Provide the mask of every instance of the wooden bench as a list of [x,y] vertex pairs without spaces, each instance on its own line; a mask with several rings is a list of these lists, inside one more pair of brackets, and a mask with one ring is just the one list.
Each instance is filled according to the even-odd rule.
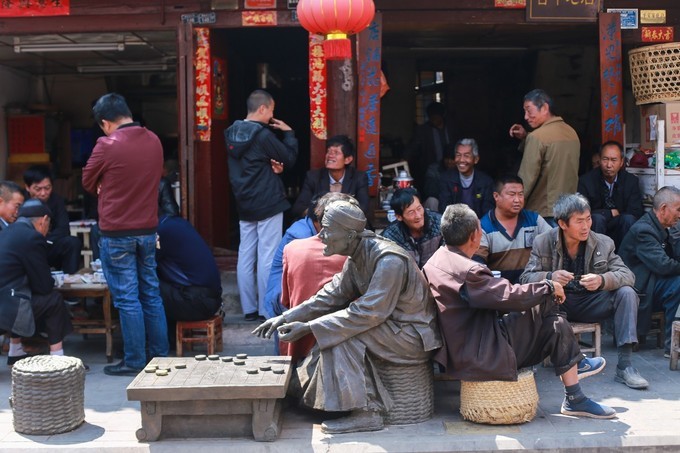
[[[597,357],[601,356],[601,327],[599,323],[587,323],[569,322],[575,335],[576,339],[581,347],[581,352],[587,355],[589,352],[593,357]],[[590,334],[592,335],[590,343],[586,343],[580,336],[584,334]],[[542,364],[546,367],[551,366],[550,357],[547,357]]]
[[242,437],[252,435],[256,441],[275,441],[281,431],[280,422],[281,400],[285,397],[291,374],[291,356],[258,356],[245,358],[244,364],[238,365],[230,358],[222,358],[198,360],[194,358],[155,358],[147,365],[170,368],[167,376],[160,376],[153,372],[141,371],[127,388],[128,401],[140,401],[142,427],[135,433],[139,441],[154,441],[161,437]]

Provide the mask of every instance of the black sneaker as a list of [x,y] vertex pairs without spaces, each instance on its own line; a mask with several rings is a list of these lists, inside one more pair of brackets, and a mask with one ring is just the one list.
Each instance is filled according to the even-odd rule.
[[135,376],[140,373],[142,369],[138,369],[127,366],[123,360],[117,364],[104,367],[104,374],[112,376]]
[[245,314],[244,319],[247,321],[258,321],[260,316],[259,317],[259,313],[256,311],[254,312],[253,312]]
[[7,364],[8,366],[12,366],[17,362],[25,358],[29,357],[29,354],[22,354],[24,355],[16,356],[8,356],[7,359]]

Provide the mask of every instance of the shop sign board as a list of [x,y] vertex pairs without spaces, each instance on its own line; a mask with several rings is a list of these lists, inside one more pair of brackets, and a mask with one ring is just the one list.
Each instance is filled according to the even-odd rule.
[[602,142],[613,140],[623,143],[623,102],[621,32],[619,15],[615,13],[602,13],[599,15],[600,69],[601,101],[601,123]]
[[209,13],[199,13],[181,14],[181,21],[184,23],[190,23],[198,25],[208,24],[212,24],[216,23],[216,12],[211,12]]
[[517,9],[522,9],[526,8],[526,0],[494,0],[494,8]]
[[595,22],[597,19],[597,15],[602,9],[602,0],[527,0],[526,15],[527,22]]
[[640,24],[666,24],[666,10],[646,10],[642,9],[640,12]]
[[277,11],[242,11],[242,26],[277,26]]
[[359,169],[367,173],[369,188],[369,193],[372,197],[377,195],[380,178],[378,173],[380,169],[379,160],[380,133],[381,77],[382,23],[381,16],[377,15],[368,27],[357,35],[358,50],[357,55],[358,84],[357,147],[358,165]]
[[641,29],[641,38],[642,42],[656,43],[661,42],[674,42],[674,26],[643,26]]
[[244,9],[276,9],[276,0],[244,0]]
[[23,17],[46,16],[61,16],[70,14],[70,0],[2,0],[0,3],[0,17]]
[[616,13],[620,14],[621,29],[638,29],[639,25],[638,10],[634,8],[608,8],[606,13]]

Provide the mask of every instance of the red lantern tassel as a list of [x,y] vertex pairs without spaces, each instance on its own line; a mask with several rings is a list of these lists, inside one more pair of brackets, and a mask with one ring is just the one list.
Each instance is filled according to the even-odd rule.
[[346,34],[336,33],[338,34],[330,34],[326,36],[326,39],[323,43],[324,55],[327,60],[340,60],[349,59],[352,57],[351,46],[351,41],[348,39]]

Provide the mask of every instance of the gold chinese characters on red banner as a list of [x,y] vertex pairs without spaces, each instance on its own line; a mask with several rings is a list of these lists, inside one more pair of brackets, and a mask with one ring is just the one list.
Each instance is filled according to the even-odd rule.
[[49,16],[70,15],[70,0],[0,0],[0,17],[21,17],[44,16]]
[[244,0],[244,9],[276,9],[276,0]]
[[211,66],[210,43],[210,29],[203,27],[199,27],[194,29],[196,40],[194,64],[195,70],[195,127],[197,140],[202,141],[210,141],[211,137]]
[[242,11],[242,26],[277,26],[277,11]]
[[670,42],[674,41],[674,27],[670,26],[645,26],[641,28],[641,38],[642,42]]
[[494,5],[496,8],[517,9],[522,9],[526,7],[526,0],[495,0]]
[[310,107],[310,127],[314,136],[320,140],[325,140],[327,137],[327,88],[326,65],[322,43],[323,39],[321,36],[310,33],[309,42],[309,85]]

